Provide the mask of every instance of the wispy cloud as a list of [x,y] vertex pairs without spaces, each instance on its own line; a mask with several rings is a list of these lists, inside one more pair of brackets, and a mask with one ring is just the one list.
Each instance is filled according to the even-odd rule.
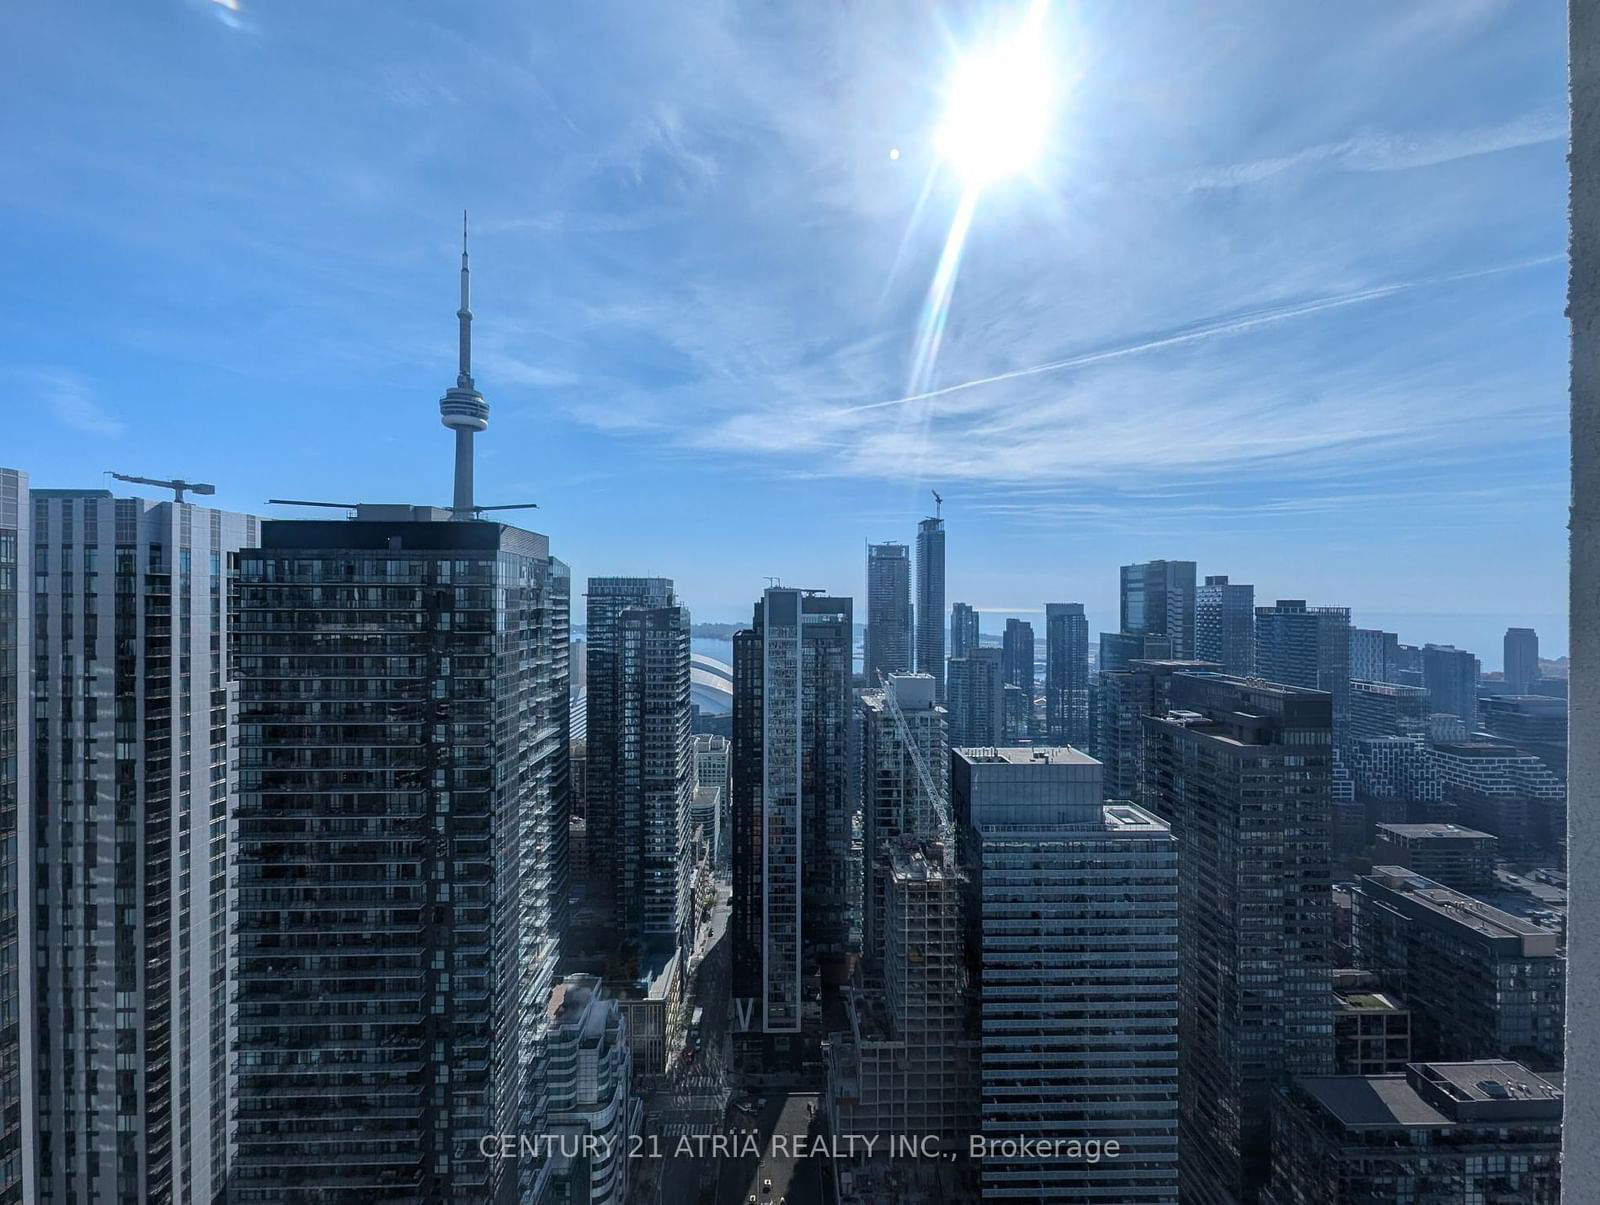
[[106,409],[98,399],[92,387],[80,377],[66,372],[52,371],[39,374],[38,381],[42,396],[58,421],[79,431],[95,436],[113,438],[121,435],[125,429],[125,423]]

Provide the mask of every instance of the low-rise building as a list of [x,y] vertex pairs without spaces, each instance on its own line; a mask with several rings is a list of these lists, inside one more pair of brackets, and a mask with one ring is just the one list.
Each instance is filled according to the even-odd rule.
[[1494,868],[1500,840],[1492,834],[1447,823],[1406,824],[1402,823],[1381,823],[1376,826],[1375,861],[1381,864],[1401,866],[1434,881],[1464,893],[1495,888]]
[[1335,1056],[1335,1071],[1341,1075],[1379,1075],[1400,1073],[1411,1060],[1410,1013],[1398,995],[1383,990],[1377,976],[1361,968],[1333,971]]

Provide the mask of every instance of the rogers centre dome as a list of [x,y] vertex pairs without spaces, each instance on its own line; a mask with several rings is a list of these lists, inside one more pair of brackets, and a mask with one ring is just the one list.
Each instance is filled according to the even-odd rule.
[[691,655],[691,702],[698,707],[703,714],[712,715],[732,714],[732,667],[725,662],[703,654],[695,653]]

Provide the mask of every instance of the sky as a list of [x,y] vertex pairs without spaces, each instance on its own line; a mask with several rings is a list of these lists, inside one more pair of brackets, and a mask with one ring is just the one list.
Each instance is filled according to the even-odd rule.
[[925,304],[967,183],[934,149],[948,82],[970,49],[1019,26],[1021,5],[908,2],[573,4],[214,0],[18,0],[0,9],[0,205],[8,240],[0,291],[0,464],[29,470],[35,486],[100,486],[105,469],[216,482],[216,505],[268,514],[267,497],[448,503],[452,454],[436,401],[453,380],[460,210],[472,211],[475,377],[492,410],[477,458],[479,502],[539,502],[518,521],[546,532],[575,575],[670,575],[698,620],[742,621],[768,579],[862,597],[866,541],[911,541],[938,488],[948,531],[948,598],[980,607],[986,631],[1053,601],[1084,601],[1094,630],[1116,628],[1117,565],[1165,556],[1257,585],[1257,596],[1352,607],[1355,622],[1472,647],[1494,669],[1506,624],[1538,626],[1546,656],[1566,652],[1565,12],[1556,0],[1449,0],[1324,6],[1154,0],[1050,5],[1035,47],[1052,67],[1049,138],[1035,163],[977,194],[936,357],[917,365]]

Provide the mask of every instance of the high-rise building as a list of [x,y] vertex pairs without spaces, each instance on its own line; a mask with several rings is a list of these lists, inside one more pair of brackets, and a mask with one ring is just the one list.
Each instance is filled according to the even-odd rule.
[[694,785],[690,723],[690,616],[674,595],[672,581],[661,578],[589,578],[586,595],[589,706],[586,753],[588,835],[596,873],[588,895],[598,904],[617,949],[673,948],[688,924],[688,812]]
[[1505,693],[1516,695],[1527,694],[1533,682],[1540,676],[1538,634],[1532,628],[1508,627],[1503,639],[1503,674],[1506,684]]
[[1256,608],[1256,675],[1270,682],[1325,692],[1331,696],[1333,711],[1333,733],[1336,750],[1349,740],[1350,674],[1349,608],[1339,607],[1308,607],[1303,600],[1278,600],[1274,606]]
[[937,699],[942,702],[944,698],[945,633],[943,624],[946,592],[945,569],[945,529],[941,518],[929,517],[919,521],[916,543],[916,647],[915,668],[917,672],[931,674],[935,679]]
[[948,693],[950,742],[952,746],[997,746],[1004,743],[1005,719],[1005,684],[1003,672],[1003,649],[991,647],[971,650],[965,656],[950,660]]
[[1254,586],[1249,584],[1231,583],[1227,575],[1208,575],[1196,592],[1195,617],[1194,658],[1218,664],[1224,673],[1249,676],[1255,669],[1254,640]]
[[1069,745],[1083,750],[1089,742],[1088,624],[1082,603],[1046,603],[1045,738],[1050,745]]
[[1021,731],[1016,734],[1019,741],[1033,736],[1033,702],[1035,695],[1035,644],[1033,626],[1025,621],[1012,618],[1007,620],[1002,640],[1003,660],[1003,677],[1006,684],[1017,687],[1021,693],[1024,721]]
[[1277,1097],[1274,1108],[1276,1142],[1270,1191],[1262,1199],[1272,1205],[1367,1205],[1371,1202],[1428,1202],[1432,1205],[1470,1205],[1488,1201],[1553,1203],[1561,1199],[1561,1130],[1564,1095],[1560,1087],[1518,1063],[1493,1059],[1480,1062],[1413,1063],[1400,1074],[1368,1076],[1355,1075],[1299,1079]]
[[1177,674],[1170,680],[1168,714],[1145,718],[1145,802],[1171,824],[1179,843],[1180,1037],[1184,1198],[1198,1203],[1254,1201],[1268,1175],[1270,1105],[1274,1089],[1284,1076],[1326,1074],[1332,1067],[1330,788],[1332,761],[1332,700],[1322,692],[1214,674]]
[[632,1059],[626,1021],[618,1002],[603,995],[599,977],[575,974],[554,985],[547,1011],[548,1034],[544,1044],[545,1133],[550,1140],[549,1198],[597,1205],[621,1205],[626,1200],[632,1139],[640,1132],[644,1102],[632,1093]]
[[529,1056],[539,1042],[566,916],[569,574],[541,535],[487,521],[454,521],[432,508],[362,506],[352,522],[268,521],[259,547],[240,556],[238,888],[238,1201],[291,1202],[329,1199],[507,1201],[517,1194],[517,1161],[483,1159],[478,1135],[527,1132],[524,1113],[538,1093]]
[[956,750],[952,757],[952,797],[969,884],[969,959],[977,992],[981,1063],[981,1135],[990,1142],[1047,1137],[1120,1147],[1114,1158],[999,1149],[979,1165],[984,1201],[1176,1202],[1178,1185],[1178,855],[1167,825],[1131,803],[1105,802],[1098,762],[1073,748]]
[[1101,632],[1099,638],[1097,670],[1103,674],[1125,669],[1135,660],[1169,660],[1175,658],[1172,641],[1164,635],[1154,635]]
[[[4,972],[23,976],[0,1009],[0,1038],[20,1039],[19,1060],[5,1059],[0,1086],[10,1089],[20,1068],[28,1089],[0,1125],[8,1143],[20,1135],[31,1170],[26,1200],[210,1201],[226,1187],[228,1171],[229,817],[234,779],[229,764],[228,572],[230,556],[256,539],[256,518],[184,503],[115,497],[105,489],[24,491],[20,474],[8,474],[0,504],[2,552],[0,622],[15,643],[0,672],[21,685],[20,659],[32,666],[31,699],[14,698],[11,723],[33,720],[28,761],[14,769],[17,745],[0,745],[0,791],[9,800],[19,772],[32,782],[14,811],[0,807],[0,823],[19,830],[6,844],[0,924],[25,921]],[[25,551],[32,576],[13,576]]]
[[1565,1013],[1565,961],[1555,932],[1481,902],[1405,868],[1380,865],[1357,880],[1353,895],[1356,954],[1361,966],[1376,973],[1387,988],[1401,993],[1413,1011],[1413,1045],[1418,1058],[1452,1060],[1511,1057],[1539,1069],[1558,1068],[1562,1060]]
[[768,1069],[801,1060],[811,1052],[802,1037],[810,984],[840,980],[848,948],[851,902],[848,880],[852,772],[849,743],[853,639],[851,600],[773,586],[756,605],[752,626],[734,637],[734,716],[732,754],[734,848],[733,987],[736,1027],[745,1057],[759,1058]]
[[1127,668],[1100,675],[1099,759],[1102,763],[1106,799],[1143,802],[1142,756],[1144,737],[1143,717],[1167,713],[1168,690],[1175,673],[1218,672],[1221,667],[1207,661],[1140,660],[1132,661]]
[[1564,698],[1539,695],[1492,695],[1478,700],[1483,730],[1500,740],[1515,745],[1519,750],[1536,755],[1560,780],[1565,781],[1567,774],[1568,701]]
[[327,1201],[508,1203],[537,1196],[550,1164],[538,1158],[486,1158],[481,1136],[543,1133],[551,996],[568,901],[570,575],[542,535],[482,519],[472,496],[472,436],[487,425],[488,407],[473,385],[464,252],[458,380],[439,405],[457,448],[453,507],[358,505],[351,520],[263,522],[259,547],[240,552],[235,651],[239,678],[234,932],[237,954],[233,1202],[293,1205]]
[[1129,634],[1164,636],[1170,641],[1168,656],[1178,660],[1195,658],[1196,564],[1191,561],[1155,560],[1121,567],[1120,631]]
[[1352,680],[1382,683],[1396,682],[1400,664],[1398,634],[1375,629],[1350,628],[1350,676]]
[[1477,700],[1478,662],[1470,652],[1447,645],[1426,644],[1422,651],[1423,686],[1430,692],[1433,712],[1457,715],[1472,731],[1477,725]]
[[902,543],[868,544],[866,565],[867,607],[863,669],[868,685],[875,687],[886,674],[909,672],[912,666],[914,625],[911,595],[911,562],[908,547]]
[[981,640],[978,613],[966,602],[957,602],[952,605],[950,621],[950,641],[949,656],[953,658],[963,656],[969,651],[981,646]]
[[[862,956],[867,982],[876,984],[883,968],[889,876],[894,850],[900,838],[937,834],[936,808],[927,802],[916,758],[942,800],[948,791],[947,712],[935,702],[933,679],[926,674],[891,675],[882,689],[863,691],[859,697],[863,720],[862,751],[862,801],[863,845],[865,863]],[[908,748],[904,733],[916,744],[916,755]]]
[[1350,686],[1350,737],[1356,739],[1427,734],[1429,729],[1428,720],[1432,701],[1423,687],[1377,681],[1353,680]]
[[1431,760],[1440,782],[1442,798],[1462,823],[1498,836],[1505,856],[1515,859],[1554,851],[1566,832],[1567,788],[1538,757],[1496,740],[1435,740],[1430,749]]
[[27,941],[33,909],[31,838],[20,823],[22,800],[31,799],[32,730],[27,709],[32,708],[32,588],[29,483],[26,473],[0,468],[0,1205],[19,1205],[35,1175],[36,1149],[29,1144],[24,1123],[24,1097],[31,1113],[35,1106],[32,1034],[37,1017],[31,998],[33,987]]

